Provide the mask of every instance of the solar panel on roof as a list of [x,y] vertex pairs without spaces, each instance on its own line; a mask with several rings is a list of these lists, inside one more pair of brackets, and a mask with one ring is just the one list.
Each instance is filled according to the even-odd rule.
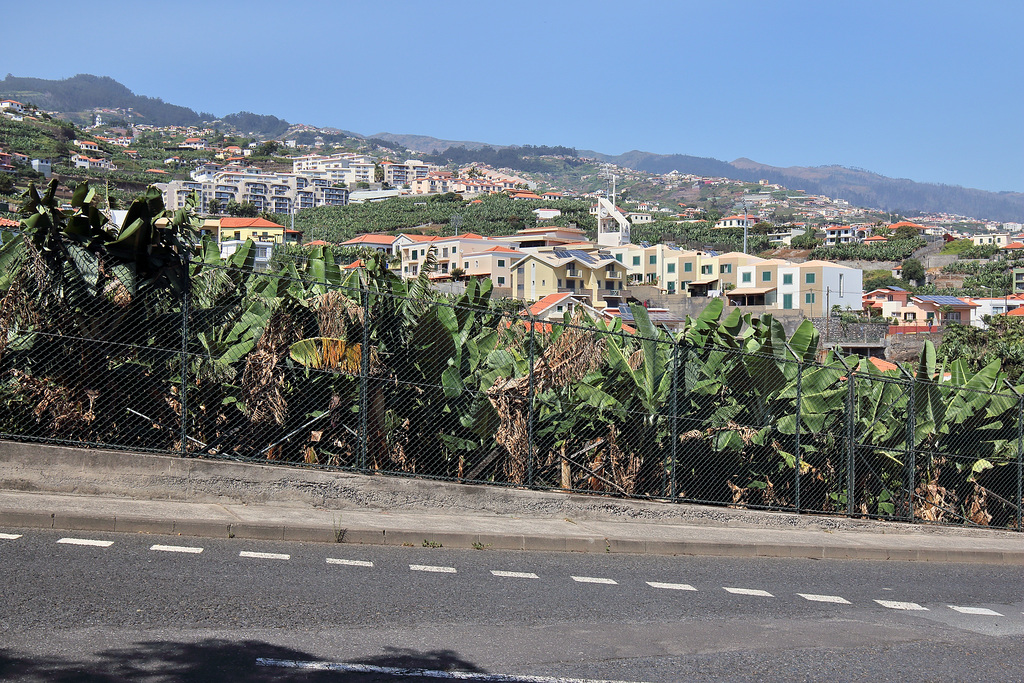
[[894,286],[890,286],[889,289],[893,291],[908,291],[900,287]]
[[917,298],[923,301],[931,302],[940,305],[962,305],[967,303],[957,297],[946,295],[919,295]]

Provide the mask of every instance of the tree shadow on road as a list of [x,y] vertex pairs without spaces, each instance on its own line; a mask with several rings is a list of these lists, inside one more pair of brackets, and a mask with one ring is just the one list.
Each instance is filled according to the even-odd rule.
[[[257,665],[257,658],[301,662],[321,662],[325,660],[304,651],[254,640],[236,642],[217,639],[207,639],[195,642],[140,642],[128,648],[106,650],[78,660],[55,657],[28,657],[0,648],[0,680],[57,683],[134,683],[158,681],[181,681],[187,683],[242,680],[257,682],[306,681],[316,683],[323,681],[350,681],[354,683],[391,682],[405,679],[403,675],[375,672],[320,671]],[[449,671],[484,672],[480,668],[449,650],[418,651],[409,649],[392,648],[382,655],[347,660],[352,663],[400,669],[423,669]]]

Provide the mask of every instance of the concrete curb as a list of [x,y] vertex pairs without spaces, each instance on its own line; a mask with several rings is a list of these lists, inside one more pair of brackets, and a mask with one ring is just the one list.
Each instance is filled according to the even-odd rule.
[[398,546],[437,543],[446,548],[595,553],[620,553],[668,556],[705,556],[751,558],[778,558],[971,563],[975,564],[1024,565],[1024,551],[968,550],[933,548],[892,548],[818,544],[736,543],[716,541],[643,540],[587,535],[564,536],[505,533],[426,532],[399,528],[331,528],[316,526],[274,524],[228,523],[218,520],[173,520],[144,517],[54,513],[18,510],[0,510],[0,525],[15,528],[38,528],[71,531],[92,531],[241,539]]

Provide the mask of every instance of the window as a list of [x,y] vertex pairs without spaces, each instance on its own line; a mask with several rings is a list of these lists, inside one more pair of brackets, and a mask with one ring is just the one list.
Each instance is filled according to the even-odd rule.
[[452,254],[455,254],[457,252],[457,248],[458,247],[454,246],[451,248]]
[[720,274],[732,274],[732,264],[722,264],[720,267]]
[[635,266],[639,266],[640,264],[640,256],[633,256],[632,259],[632,265]]
[[556,307],[556,311],[559,312],[563,312],[564,308],[563,305],[557,305]]
[[741,277],[742,283],[751,283],[752,279],[752,273],[748,271],[749,272],[746,272],[742,273]]
[[789,310],[793,308],[793,298],[792,294],[788,293],[783,295],[783,309]]
[[557,281],[557,286],[558,288],[562,288],[562,281],[563,280],[559,279]]
[[935,313],[933,312],[927,312],[927,313],[926,317],[929,321],[934,319],[935,317]]
[[709,275],[713,273],[713,265],[702,265],[701,268],[701,275]]
[[843,274],[839,274],[839,295],[841,298],[844,294],[844,276]]
[[805,276],[805,284],[814,284],[815,282],[815,273],[807,273]]
[[649,258],[649,264],[652,265],[656,265],[657,261],[657,256],[655,255],[650,255]]
[[676,271],[676,264],[674,263],[668,263],[667,266],[667,272],[670,273],[675,273]]
[[809,293],[805,294],[805,303],[808,304],[814,304],[815,302],[815,294],[813,293]]
[[616,260],[617,260],[621,263],[623,260],[623,255],[620,253],[619,253],[615,255]]
[[684,272],[687,273],[691,273],[693,270],[693,263],[691,262],[688,262],[684,263]]
[[674,281],[669,281],[667,284],[667,289],[669,293],[674,293],[676,288],[676,282]]
[[466,261],[464,263],[464,269],[468,269],[469,267],[469,263],[470,262]]
[[497,282],[498,286],[502,286],[505,285],[505,277],[503,276],[498,276],[497,278]]
[[762,276],[762,281],[765,282],[770,282],[772,279],[771,274],[772,276],[771,271],[763,271]]
[[792,285],[793,283],[793,275],[791,274],[783,274],[783,279],[782,284],[787,285]]

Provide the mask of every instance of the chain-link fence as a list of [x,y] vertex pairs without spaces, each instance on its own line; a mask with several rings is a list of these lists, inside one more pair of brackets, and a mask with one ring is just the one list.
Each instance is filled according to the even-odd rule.
[[1021,529],[1023,397],[991,371],[970,375],[954,364],[947,378],[931,367],[882,371],[867,362],[832,355],[826,364],[814,363],[768,331],[724,337],[681,335],[582,315],[544,319],[488,298],[476,283],[456,297],[376,286],[368,280],[353,288],[205,263],[193,266],[185,295],[128,287],[114,275],[98,294],[45,288],[27,295],[31,282],[9,289],[0,310],[0,438],[268,462],[511,486],[875,518]]

